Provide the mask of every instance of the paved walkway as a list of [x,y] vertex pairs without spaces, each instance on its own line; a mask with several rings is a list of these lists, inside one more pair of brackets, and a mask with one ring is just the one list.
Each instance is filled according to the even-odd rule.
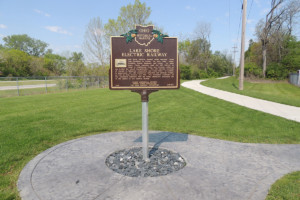
[[[41,88],[45,88],[46,86],[45,84],[39,84],[35,85],[27,85],[11,86],[0,86],[0,91],[3,90],[17,90],[18,88],[21,89],[26,89]],[[53,87],[57,85],[55,84],[48,84],[47,83],[47,87]]]
[[226,199],[235,200],[264,200],[270,187],[277,179],[290,172],[300,170],[300,145],[279,145],[238,143],[178,133],[154,131],[150,132],[150,145],[168,149],[181,154],[188,163],[184,168],[174,173],[165,176],[140,178],[127,177],[114,172],[105,165],[105,158],[115,151],[136,146],[141,146],[141,131],[136,131],[105,133],[86,137],[66,142],[53,147],[40,154],[27,164],[19,176],[18,189],[23,200],[100,200],[141,200],[184,200],[188,199],[215,200],[222,200]]
[[243,106],[249,108],[267,113],[281,117],[299,122],[300,122],[300,107],[291,106],[273,102],[259,99],[238,94],[233,93],[212,88],[204,86],[200,84],[202,82],[206,80],[194,80],[192,81],[188,81],[181,84],[181,85],[185,87],[207,95],[211,96],[227,101]]

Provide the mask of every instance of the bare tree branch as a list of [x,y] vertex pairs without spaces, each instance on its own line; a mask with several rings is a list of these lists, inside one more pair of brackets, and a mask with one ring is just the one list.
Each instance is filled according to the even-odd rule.
[[105,36],[105,32],[103,27],[102,22],[99,17],[90,20],[85,33],[85,39],[83,47],[84,51],[85,54],[89,62],[93,63],[97,63],[102,66],[103,66],[107,63],[108,55],[107,51],[108,47],[108,43]]

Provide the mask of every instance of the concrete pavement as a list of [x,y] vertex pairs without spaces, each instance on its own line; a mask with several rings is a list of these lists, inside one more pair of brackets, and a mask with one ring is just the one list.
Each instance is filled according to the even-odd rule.
[[267,113],[295,121],[300,122],[300,107],[291,106],[273,102],[246,96],[225,91],[220,90],[208,87],[205,86],[200,84],[202,82],[206,80],[194,80],[192,81],[188,81],[181,84],[181,85],[185,87],[207,95],[211,96],[227,101],[243,106],[249,108]]
[[[0,86],[0,90],[17,90],[18,88],[21,89],[26,89],[41,88],[45,88],[46,86],[45,84],[38,84],[36,85],[27,85],[11,86]],[[57,85],[55,84],[47,84],[47,88],[48,87],[53,87]]]
[[300,170],[300,145],[245,144],[178,133],[155,131],[150,131],[150,145],[168,149],[181,154],[188,164],[182,169],[169,175],[157,177],[137,178],[127,177],[114,172],[105,165],[105,160],[108,155],[118,150],[141,145],[141,131],[130,131],[126,132],[116,132],[99,134],[69,141],[53,147],[40,154],[28,163],[21,173],[18,182],[18,189],[23,200],[98,200],[102,199],[119,200],[162,200],[184,200],[188,199],[215,200],[222,200],[226,199],[237,200],[245,199],[250,200],[264,200],[270,187],[277,179],[290,172]]

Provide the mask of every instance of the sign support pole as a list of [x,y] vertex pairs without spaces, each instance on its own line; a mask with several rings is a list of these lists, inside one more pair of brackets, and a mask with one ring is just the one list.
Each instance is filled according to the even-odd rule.
[[148,107],[149,95],[151,92],[152,91],[143,90],[139,92],[141,96],[142,106],[142,143],[143,159],[145,162],[149,162],[149,156],[148,145],[149,141],[148,126]]
[[150,93],[158,91],[159,90],[132,90],[132,92],[136,92],[140,94],[141,95],[142,109],[142,143],[143,159],[145,162],[149,162],[149,148],[148,150],[149,143],[148,124],[148,107],[149,95]]
[[148,128],[148,102],[142,102],[142,142],[143,156],[143,160],[147,162],[149,162],[149,156],[148,145],[149,141]]

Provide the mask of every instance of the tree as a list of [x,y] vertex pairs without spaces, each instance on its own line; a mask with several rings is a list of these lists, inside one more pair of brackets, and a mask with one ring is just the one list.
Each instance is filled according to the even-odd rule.
[[71,57],[67,60],[66,65],[66,71],[67,75],[72,76],[81,76],[85,75],[86,67],[84,63],[83,62],[83,54],[81,52],[77,53],[78,52],[73,52]]
[[43,57],[39,57],[31,56],[30,69],[32,73],[33,76],[44,76],[55,75],[55,74],[46,68],[44,66],[44,59]]
[[267,54],[267,45],[269,41],[269,35],[272,27],[277,21],[283,13],[283,10],[282,10],[277,13],[277,9],[279,6],[284,0],[272,0],[271,3],[271,9],[266,16],[266,18],[265,22],[261,21],[259,23],[256,28],[256,33],[258,37],[261,41],[262,42],[262,46],[263,66],[263,75],[265,78],[266,74],[266,68],[267,62],[266,58]]
[[94,63],[96,63],[102,66],[104,66],[107,61],[107,57],[108,51],[107,53],[108,46],[108,42],[106,37],[105,39],[105,32],[101,19],[98,17],[90,20],[85,33],[84,43],[83,47],[86,56],[89,62]]
[[201,56],[201,60],[203,60],[204,68],[206,70],[207,70],[209,59],[210,61],[210,54],[211,56],[210,48],[211,44],[210,43],[211,25],[210,23],[202,22],[198,22],[194,32],[196,40],[199,39],[200,39],[203,41],[208,41],[202,43],[202,51],[200,55]]
[[44,68],[45,68],[51,72],[52,72],[52,74],[60,76],[61,75],[65,73],[66,58],[56,54],[46,54],[44,57]]
[[14,35],[8,36],[3,38],[4,43],[5,42],[4,46],[7,48],[11,49],[15,49],[23,51],[33,56],[39,56],[44,55],[48,44],[40,40],[39,40],[32,38],[25,34],[21,35]]
[[71,58],[69,59],[73,62],[83,61],[84,60],[84,56],[83,56],[82,52],[73,52]]
[[188,39],[181,41],[178,43],[178,48],[180,59],[180,63],[182,63],[186,64],[188,56],[189,50],[191,46],[191,41]]
[[261,40],[262,47],[263,69],[263,76],[266,77],[267,63],[267,56],[268,44],[270,43],[274,44],[271,46],[275,49],[276,53],[274,56],[277,58],[277,62],[280,62],[284,55],[282,53],[284,40],[288,37],[290,37],[292,33],[293,27],[296,21],[295,19],[300,11],[300,4],[299,0],[271,0],[271,9],[266,16],[266,20],[264,21],[261,20],[256,27],[256,33],[257,37]]
[[146,6],[146,3],[142,3],[138,0],[135,0],[135,4],[129,4],[126,6],[121,7],[119,16],[116,20],[114,19],[109,19],[108,23],[104,26],[105,29],[108,36],[117,36],[127,32],[130,30],[135,28],[135,25],[148,25],[152,23],[148,20],[148,19],[151,13],[151,8]]
[[258,66],[261,66],[262,64],[262,53],[261,42],[251,42],[251,44],[248,49],[245,53],[245,62],[248,63],[254,63]]
[[206,22],[197,22],[196,29],[195,27],[194,34],[196,39],[200,38],[203,39],[207,39],[205,40],[210,41],[211,28],[211,24]]
[[2,69],[0,69],[0,71],[2,71],[4,76],[31,76],[32,74],[30,67],[31,57],[26,53],[20,50],[12,49],[8,49],[10,50],[5,50],[1,52],[1,63]]
[[300,7],[300,1],[298,0],[291,0],[284,8],[285,11],[283,15],[283,21],[287,22],[286,23],[287,28],[288,32],[288,35],[291,36],[293,31],[293,27],[297,24],[298,20],[295,19],[298,17],[299,17]]
[[226,54],[228,53],[225,51],[222,53],[218,51],[217,51],[213,54],[212,54],[210,59],[209,66],[210,69],[214,69],[213,70],[217,75],[218,76],[222,76],[225,74],[232,74],[233,59],[232,58],[230,54]]
[[300,67],[300,41],[296,41],[295,37],[290,37],[286,42],[286,44],[285,44],[287,48],[287,53],[284,58],[283,57],[282,63],[287,69],[290,72],[296,72]]
[[197,68],[207,70],[209,60],[211,53],[210,48],[210,44],[206,39],[202,39],[201,38],[191,41],[190,48],[189,46],[188,51],[187,62],[189,63],[197,66]]

